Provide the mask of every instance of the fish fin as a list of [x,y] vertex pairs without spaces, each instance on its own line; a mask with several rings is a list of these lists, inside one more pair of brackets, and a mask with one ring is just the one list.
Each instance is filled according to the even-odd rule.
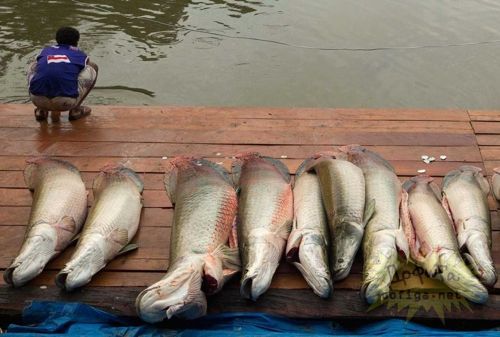
[[118,252],[116,256],[122,255],[134,250],[136,250],[140,247],[138,245],[134,243],[130,243],[125,246]]
[[294,219],[294,223],[293,228],[288,238],[286,248],[286,260],[291,263],[300,261],[299,260],[299,249],[302,239],[303,235],[303,231],[298,229],[296,226],[296,222]]
[[220,290],[226,281],[241,270],[241,265],[238,248],[231,248],[226,245],[221,244],[210,254],[205,257],[203,271],[204,269],[203,283],[202,288],[205,293],[212,294]]
[[488,194],[490,191],[490,186],[487,179],[485,178],[481,172],[478,172],[474,174],[474,176],[480,187],[485,194]]
[[228,242],[230,248],[237,248],[238,246],[237,225],[238,227],[238,216],[236,215],[234,219],[232,224],[230,233],[229,237]]
[[80,239],[81,235],[81,233],[79,233],[75,236],[74,236],[70,243],[70,245],[74,244],[75,243]]
[[128,235],[128,231],[126,229],[118,228],[119,229],[114,229],[109,235],[110,239],[118,244],[123,247],[127,245],[129,241]]
[[395,235],[396,245],[399,250],[404,253],[405,257],[408,262],[410,254],[406,235],[414,235],[413,223],[412,225],[411,219],[408,208],[408,193],[404,190],[401,191],[400,212],[400,221],[399,228],[396,230]]
[[37,165],[33,163],[27,162],[27,164],[25,168],[23,173],[25,182],[29,190],[33,192],[35,188],[37,179],[36,174],[37,176]]
[[419,259],[419,264],[421,264],[424,269],[432,278],[436,277],[441,273],[439,253],[433,251],[426,256]]
[[290,183],[291,179],[291,177],[288,169],[286,165],[281,161],[277,159],[265,156],[262,156],[262,158],[271,164],[280,172],[287,183]]
[[62,229],[69,232],[74,233],[76,230],[76,225],[75,221],[72,217],[66,216],[65,216],[61,219],[55,225],[55,227]]
[[442,196],[442,192],[440,188],[436,183],[430,181],[429,186],[436,197],[441,203],[443,197]]
[[312,164],[316,161],[315,160],[314,158],[307,158],[300,164],[296,171],[295,176],[298,177],[304,173],[304,172],[308,171],[312,168]]
[[200,165],[206,166],[211,168],[219,174],[220,174],[223,179],[229,184],[232,186],[234,185],[232,180],[229,174],[226,169],[222,166],[218,164],[212,162],[206,159],[200,159],[194,159],[195,164]]
[[276,234],[286,242],[290,234],[292,227],[293,220],[287,220],[278,230]]
[[453,218],[446,194],[443,193],[442,195],[441,202],[442,207],[444,208],[452,224],[453,229],[456,235],[457,231],[457,229]]
[[366,226],[367,224],[374,215],[376,210],[376,203],[375,199],[371,199],[366,202],[364,211],[363,220],[363,225]]
[[243,165],[243,161],[240,159],[235,159],[232,163],[231,167],[231,171],[232,175],[233,185],[237,187],[237,192],[239,193],[240,188],[239,187],[239,182],[241,174],[242,167]]
[[407,192],[408,192],[415,187],[416,183],[414,180],[410,179],[408,179],[402,184],[402,188]]
[[442,190],[445,190],[449,184],[450,184],[459,177],[462,172],[460,169],[456,169],[447,173],[443,179],[442,186]]
[[170,200],[173,205],[175,204],[175,196],[177,180],[178,172],[178,168],[174,165],[172,163],[168,163],[170,164],[166,171],[164,179],[164,183],[165,189],[168,195]]

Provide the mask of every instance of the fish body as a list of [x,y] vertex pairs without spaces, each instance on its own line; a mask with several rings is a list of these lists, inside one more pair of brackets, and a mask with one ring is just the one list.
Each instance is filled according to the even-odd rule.
[[66,248],[80,231],[87,213],[87,193],[79,172],[76,167],[65,161],[47,158],[38,158],[28,161],[24,173],[25,181],[28,187],[33,193],[33,202],[26,232],[22,246],[18,255],[4,273],[4,281],[16,287],[21,286],[40,274],[48,262]]
[[139,226],[141,210],[143,205],[142,200],[143,183],[136,173],[129,169],[121,166],[110,166],[103,169],[94,180],[93,184],[94,202],[83,228],[76,250],[70,260],[56,277],[56,284],[63,289],[70,290],[80,287],[90,282],[91,278],[126,247],[135,235]]
[[291,233],[287,241],[286,254],[287,260],[295,265],[315,293],[322,298],[326,298],[330,296],[332,289],[332,282],[329,267],[329,249],[330,241],[327,217],[323,205],[319,180],[317,174],[313,171],[307,171],[305,168],[311,160],[305,160],[296,172],[293,190],[294,219]]
[[471,272],[461,258],[456,237],[452,223],[441,203],[441,192],[431,177],[423,175],[414,177],[405,182],[403,186],[408,194],[407,201],[403,204],[401,217],[409,243],[411,257],[414,262],[424,268],[428,274],[441,280],[453,290],[471,301],[478,303],[484,303],[488,297],[488,291]]
[[498,167],[494,169],[495,174],[494,172],[492,179],[492,190],[494,195],[498,202],[499,201],[500,203],[500,167]]
[[240,245],[240,253],[242,260],[242,278],[240,291],[243,297],[255,300],[266,291],[269,287],[284,250],[291,228],[293,217],[293,198],[288,169],[280,161],[253,153],[238,155],[233,164],[233,178],[239,187],[238,238]]
[[228,240],[235,243],[230,238],[237,213],[237,194],[227,173],[223,168],[207,160],[181,157],[177,157],[169,162],[169,168],[165,177],[165,187],[174,206],[174,217],[170,245],[170,265],[164,278],[140,293],[136,301],[137,314],[145,321],[152,323],[176,316],[181,318],[192,319],[206,314],[206,300],[205,293],[210,294],[217,292],[229,278],[240,270],[240,261],[237,247],[227,247]]
[[365,194],[366,200],[373,200],[374,204],[373,214],[367,221],[363,242],[364,260],[363,281],[361,292],[369,304],[373,303],[389,292],[389,288],[393,277],[399,265],[398,258],[398,249],[408,256],[408,246],[399,219],[399,209],[401,204],[402,194],[401,185],[391,165],[381,156],[358,145],[349,145],[338,149],[347,154],[348,160],[363,170],[365,181]]
[[464,256],[469,263],[473,271],[483,284],[488,286],[492,286],[496,283],[497,277],[491,253],[491,220],[487,197],[490,189],[488,182],[481,172],[481,168],[470,166],[461,166],[461,167],[448,173],[443,180],[443,205],[449,211],[450,215],[453,220],[458,239],[458,243],[461,250],[465,251]]
[[[330,231],[332,239],[332,256],[331,269],[333,274],[334,280],[341,280],[348,276],[358,250],[361,244],[364,232],[365,223],[364,219],[365,199],[365,182],[363,171],[358,167],[349,161],[329,156],[322,156],[315,161],[312,165],[318,176],[320,182],[324,205],[327,211]],[[374,202],[370,200],[368,209],[370,214],[373,212]]]

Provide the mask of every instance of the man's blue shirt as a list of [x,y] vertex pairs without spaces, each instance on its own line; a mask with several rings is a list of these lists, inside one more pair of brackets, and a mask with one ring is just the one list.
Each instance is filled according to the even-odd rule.
[[30,82],[29,89],[32,94],[40,96],[45,96],[51,98],[60,96],[65,97],[78,97],[78,78],[79,74],[86,65],[88,58],[86,54],[79,49],[75,47],[67,45],[56,45],[44,48],[37,57],[37,63],[36,72]]

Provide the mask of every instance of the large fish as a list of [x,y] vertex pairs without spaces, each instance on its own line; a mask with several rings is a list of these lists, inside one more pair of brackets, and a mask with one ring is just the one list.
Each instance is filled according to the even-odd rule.
[[365,228],[365,233],[363,241],[364,261],[363,281],[361,291],[368,303],[374,303],[389,292],[392,279],[399,265],[398,258],[398,250],[404,253],[408,258],[408,245],[400,221],[399,212],[403,195],[401,185],[391,165],[381,156],[358,145],[349,145],[339,149],[347,154],[349,160],[362,169],[365,179],[365,190],[366,200],[374,200],[374,211]]
[[461,250],[466,251],[464,255],[473,271],[483,284],[490,286],[495,284],[497,277],[491,254],[491,223],[490,214],[487,197],[490,189],[487,179],[482,174],[480,168],[472,166],[461,166],[461,167],[448,173],[443,180],[443,205],[448,211],[453,220],[458,237],[458,243]]
[[128,245],[138,229],[141,211],[143,205],[141,195],[143,188],[143,183],[136,173],[129,169],[121,166],[109,166],[104,168],[94,180],[93,185],[94,202],[83,228],[82,233],[77,245],[76,250],[70,260],[56,277],[56,284],[63,289],[72,290],[87,284],[98,271],[105,267],[107,263],[119,254],[132,249],[135,245]]
[[253,153],[239,154],[233,164],[233,178],[239,188],[239,206],[238,237],[242,262],[242,268],[241,293],[243,297],[255,300],[269,288],[271,282],[282,255],[290,232],[293,219],[293,198],[288,169],[280,161]]
[[492,178],[492,187],[493,193],[496,199],[500,202],[500,167],[498,167],[494,169],[494,173],[495,172]]
[[408,192],[408,196],[403,202],[401,216],[405,232],[409,242],[410,256],[415,263],[425,269],[428,274],[441,280],[453,290],[471,301],[478,303],[484,303],[488,297],[488,291],[471,272],[461,258],[453,225],[441,203],[441,192],[431,177],[423,175],[414,177],[408,180],[403,184],[403,188]]
[[286,250],[286,256],[288,261],[294,264],[301,273],[314,292],[320,297],[325,298],[329,297],[332,290],[332,284],[331,275],[329,269],[329,257],[328,255],[330,243],[328,224],[326,214],[323,206],[320,185],[318,177],[314,171],[305,170],[312,160],[307,158],[296,171],[293,192],[294,216],[292,230],[288,239]]
[[170,166],[165,177],[165,187],[170,198],[175,207],[170,246],[170,265],[166,274],[161,280],[140,293],[136,301],[137,314],[145,321],[152,323],[176,316],[181,318],[192,319],[206,314],[207,305],[205,293],[210,294],[217,292],[229,278],[240,270],[239,253],[237,247],[227,247],[228,241],[235,242],[231,237],[237,213],[237,196],[227,172],[220,166],[206,160],[181,157],[177,157],[169,162]]
[[365,218],[370,218],[374,211],[374,199],[369,200],[366,204],[366,215],[365,211],[365,179],[361,169],[347,160],[345,154],[340,153],[323,155],[311,163],[319,178],[324,205],[327,211],[330,231],[332,238],[332,259],[331,268],[335,282],[348,276],[358,250],[363,238],[365,223]]
[[22,247],[18,255],[4,273],[4,281],[16,287],[21,286],[40,274],[48,262],[66,248],[72,241],[81,229],[87,213],[87,193],[79,172],[71,163],[60,160],[45,158],[39,158],[28,161],[24,174],[25,181],[28,187],[33,192],[33,203],[27,229]]

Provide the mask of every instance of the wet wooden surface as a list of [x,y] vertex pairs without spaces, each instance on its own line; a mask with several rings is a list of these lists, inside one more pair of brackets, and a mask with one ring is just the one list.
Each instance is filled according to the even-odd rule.
[[[330,149],[332,145],[360,144],[380,153],[393,164],[401,180],[416,174],[418,169],[424,169],[440,183],[447,172],[465,163],[482,167],[490,177],[493,168],[500,165],[500,111],[345,109],[321,109],[142,107],[94,106],[91,117],[69,123],[65,115],[60,123],[39,123],[34,120],[32,105],[0,105],[0,270],[5,269],[17,253],[22,241],[31,203],[31,196],[25,185],[22,172],[27,158],[39,155],[48,155],[68,160],[78,167],[88,188],[99,169],[107,164],[121,162],[136,170],[145,182],[145,203],[139,231],[134,240],[141,248],[114,260],[83,289],[67,294],[55,287],[54,277],[71,255],[73,247],[51,262],[42,274],[22,289],[12,289],[0,281],[0,316],[18,315],[28,300],[43,299],[86,302],[119,314],[134,315],[134,300],[139,291],[162,277],[168,266],[168,249],[173,209],[161,183],[167,158],[177,155],[204,156],[229,168],[233,155],[245,151],[255,151],[283,160],[293,174],[304,158],[317,152]],[[236,311],[261,311],[293,317],[336,318],[407,317],[407,310],[385,304],[371,310],[358,294],[361,281],[361,259],[359,255],[350,276],[336,284],[332,300],[323,300],[316,297],[294,267],[284,262],[280,266],[269,291],[255,303],[241,299],[238,293],[238,280],[234,280],[220,293],[209,299],[209,312]],[[486,305],[458,305],[445,312],[445,318],[452,319],[500,320],[500,283],[496,282]],[[500,270],[500,217],[497,211],[497,202],[490,197],[490,207],[493,220],[493,253],[497,270]],[[439,283],[432,281],[418,282],[414,276],[411,280],[395,280],[394,289],[418,288],[422,290]],[[419,308],[414,317],[429,319],[438,318],[436,311]],[[419,159],[423,154],[436,157],[436,161],[428,165]],[[447,155],[447,160],[439,160],[440,155]]]

